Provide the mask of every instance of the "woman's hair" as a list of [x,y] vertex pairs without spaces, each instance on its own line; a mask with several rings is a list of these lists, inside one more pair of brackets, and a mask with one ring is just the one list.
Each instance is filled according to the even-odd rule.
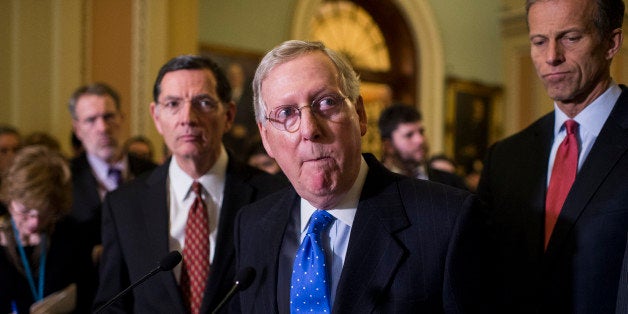
[[46,211],[55,221],[69,213],[71,209],[72,189],[71,173],[66,159],[58,152],[40,145],[26,147],[20,150],[16,156],[13,163],[6,173],[0,188],[0,199],[8,205],[12,201],[18,201],[30,209],[36,209],[40,211]]

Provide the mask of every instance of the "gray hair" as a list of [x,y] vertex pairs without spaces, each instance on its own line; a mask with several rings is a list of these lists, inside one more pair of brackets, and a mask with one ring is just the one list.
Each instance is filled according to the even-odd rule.
[[327,55],[335,66],[338,71],[340,82],[340,89],[349,99],[353,103],[359,98],[360,81],[358,76],[347,59],[340,54],[328,48],[322,42],[311,42],[296,40],[290,40],[284,42],[267,53],[262,60],[256,71],[252,85],[253,91],[255,116],[258,123],[265,123],[266,119],[266,105],[261,96],[262,82],[274,68],[282,64],[295,59],[303,55],[319,51]]
[[[594,25],[600,38],[606,38],[611,35],[612,31],[622,27],[624,15],[625,7],[623,0],[593,0],[596,4],[596,9],[591,15]],[[526,0],[526,22],[528,15],[531,6],[538,2],[547,0]]]
[[82,86],[75,90],[69,100],[68,104],[68,108],[71,115],[74,120],[78,119],[77,118],[76,111],[76,106],[78,102],[79,98],[85,95],[110,96],[113,100],[117,111],[121,111],[120,97],[118,93],[110,86],[107,84],[98,82],[91,84]]

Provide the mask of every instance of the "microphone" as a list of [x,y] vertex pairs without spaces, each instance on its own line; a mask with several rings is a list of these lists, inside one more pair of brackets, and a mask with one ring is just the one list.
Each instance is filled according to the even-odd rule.
[[137,281],[119,293],[111,299],[106,303],[98,308],[94,313],[99,313],[108,307],[119,299],[126,294],[135,287],[142,283],[159,272],[164,271],[168,271],[172,269],[181,262],[182,256],[180,252],[176,251],[172,251],[160,260],[158,266],[145,275]]
[[245,290],[250,286],[254,279],[256,275],[255,269],[251,267],[245,267],[237,274],[235,278],[234,283],[231,289],[218,305],[212,312],[212,314],[216,314],[235,294],[236,292]]

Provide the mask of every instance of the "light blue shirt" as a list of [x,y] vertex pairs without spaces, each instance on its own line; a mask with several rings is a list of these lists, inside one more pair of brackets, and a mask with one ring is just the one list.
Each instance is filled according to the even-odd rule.
[[[326,210],[336,219],[329,228],[328,235],[323,232],[322,239],[326,255],[327,265],[331,265],[329,272],[331,281],[330,285],[331,305],[332,307],[334,302],[338,284],[346,256],[349,241],[351,229],[359,201],[360,196],[368,171],[368,166],[362,156],[359,173],[352,187],[344,198],[336,208]],[[301,214],[300,229],[301,232],[299,244],[302,242],[306,234],[310,218],[317,209],[302,197],[300,207]]]
[[97,181],[98,185],[98,192],[101,200],[103,200],[106,193],[115,190],[118,186],[118,182],[111,176],[109,176],[109,169],[112,167],[117,169],[121,171],[123,178],[128,178],[128,160],[126,154],[123,159],[113,164],[109,164],[105,161],[94,155],[88,153],[86,154],[88,162]]
[[[586,159],[594,144],[603,126],[615,105],[622,91],[614,81],[607,90],[577,115],[574,119],[578,124],[577,136],[579,147],[578,172]],[[546,184],[549,185],[550,179],[557,150],[559,146],[566,136],[566,129],[563,123],[570,118],[559,109],[555,102],[554,105],[555,113],[554,140],[550,154]]]

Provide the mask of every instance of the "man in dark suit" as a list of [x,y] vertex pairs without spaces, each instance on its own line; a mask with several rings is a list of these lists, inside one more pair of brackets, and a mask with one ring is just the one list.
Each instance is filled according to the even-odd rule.
[[119,95],[112,87],[103,83],[95,83],[77,88],[70,98],[68,107],[73,121],[73,130],[85,149],[84,153],[71,160],[71,168],[73,179],[73,199],[71,215],[81,224],[86,233],[84,237],[95,247],[93,254],[94,260],[98,261],[101,251],[100,227],[101,223],[101,203],[106,193],[116,189],[119,184],[156,167],[154,163],[144,161],[134,157],[123,154],[121,144],[121,124],[123,120]]
[[159,274],[152,281],[137,287],[128,295],[107,309],[111,312],[146,313],[208,313],[216,307],[233,285],[235,257],[233,243],[233,224],[237,211],[244,205],[256,200],[281,187],[280,182],[270,175],[241,163],[225,150],[221,137],[232,125],[236,111],[235,105],[231,100],[231,89],[224,73],[213,61],[203,57],[186,55],[173,58],[161,68],[154,86],[154,102],[149,106],[156,128],[173,154],[171,158],[153,171],[138,178],[107,196],[103,205],[103,241],[104,249],[101,267],[101,281],[94,306],[100,306],[155,267],[155,263],[170,251],[177,250],[183,252],[183,262],[172,271]]
[[623,37],[621,29],[625,6],[621,0],[583,1],[527,1],[527,15],[531,44],[531,55],[537,72],[554,104],[554,111],[535,122],[524,130],[494,145],[488,153],[479,188],[480,196],[488,203],[497,246],[498,290],[503,292],[502,299],[509,313],[614,313],[617,296],[617,290],[628,227],[628,88],[615,84],[610,75],[611,60],[620,49]]
[[[237,268],[253,267],[257,275],[249,288],[239,293],[241,311],[245,313],[294,313],[303,305],[319,313],[368,313],[372,312],[391,313],[455,313],[467,311],[480,311],[483,273],[481,259],[485,256],[479,244],[481,238],[479,213],[475,197],[463,190],[395,174],[387,170],[370,154],[361,155],[361,137],[366,133],[366,113],[359,91],[359,79],[346,60],[320,43],[287,40],[265,56],[257,70],[254,81],[255,109],[256,117],[265,148],[278,162],[292,186],[244,208],[236,220],[236,246]],[[325,253],[308,259],[308,246]],[[324,260],[312,267],[318,271],[302,270],[309,262]],[[315,304],[300,298],[312,294],[316,300]],[[327,225],[319,226],[319,221],[327,221]],[[313,274],[317,278],[302,279]]]
[[393,172],[421,179],[433,181],[463,189],[467,189],[463,179],[455,174],[432,168],[427,161],[429,152],[429,147],[425,133],[425,128],[422,122],[422,115],[417,109],[408,105],[400,103],[395,103],[385,108],[380,114],[378,124],[383,151],[382,162],[387,168]]

